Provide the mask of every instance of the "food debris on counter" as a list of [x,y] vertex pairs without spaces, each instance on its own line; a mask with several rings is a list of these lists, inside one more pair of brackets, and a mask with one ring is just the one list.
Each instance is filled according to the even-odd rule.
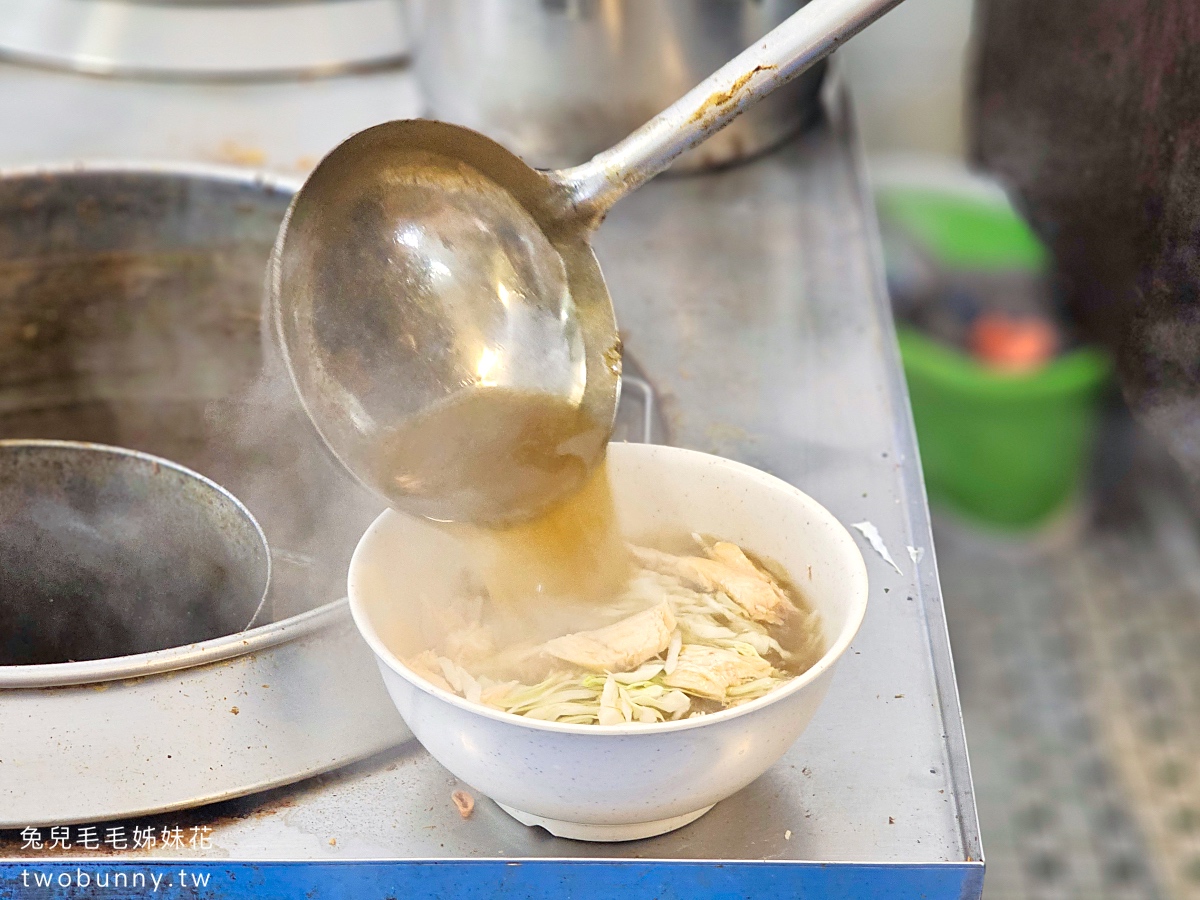
[[859,523],[855,523],[850,526],[859,531],[866,539],[872,548],[899,574],[904,574],[891,555],[876,526],[871,521],[864,521]]
[[474,811],[475,803],[473,796],[466,791],[458,790],[450,796],[461,817],[465,819],[469,818]]

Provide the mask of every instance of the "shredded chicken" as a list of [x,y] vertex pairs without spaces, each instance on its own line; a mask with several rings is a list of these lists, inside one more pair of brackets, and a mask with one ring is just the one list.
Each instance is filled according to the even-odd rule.
[[667,649],[676,626],[670,603],[664,602],[654,607],[597,630],[566,635],[552,640],[543,645],[544,653],[594,672],[622,672],[633,668]]
[[495,651],[490,630],[477,621],[449,633],[446,640],[447,655],[461,663],[483,660],[493,655]]
[[[445,636],[438,649],[426,651],[407,661],[415,673],[440,688],[506,713],[545,721],[606,726],[673,721],[753,701],[789,682],[793,672],[816,661],[823,651],[818,617],[803,604],[795,605],[776,580],[731,542],[706,543],[697,537],[705,556],[680,557],[649,549],[631,548],[641,568],[611,602],[593,611],[593,622],[613,622],[605,627],[563,635],[541,644],[530,635],[521,643],[502,645],[485,615],[486,595],[476,595],[448,609],[430,610]],[[785,649],[773,628],[794,614]]]
[[558,660],[544,652],[542,644],[522,643],[505,649],[473,666],[481,674],[501,678],[519,678],[526,681],[540,681],[562,667]]
[[682,646],[674,671],[662,678],[664,686],[680,689],[688,693],[725,703],[729,688],[771,675],[773,668],[770,663],[756,656],[749,656],[724,648],[693,644]]
[[795,609],[791,601],[771,576],[757,567],[737,545],[727,542],[717,542],[705,551],[709,558],[690,556],[684,557],[640,547],[631,547],[635,559],[643,566],[659,573],[676,576],[698,590],[709,592],[722,590],[741,607],[755,621],[778,625]]

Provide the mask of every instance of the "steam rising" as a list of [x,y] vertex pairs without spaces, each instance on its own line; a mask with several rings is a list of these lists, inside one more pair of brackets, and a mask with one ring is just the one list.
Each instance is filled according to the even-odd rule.
[[[285,618],[344,597],[347,564],[356,542],[383,504],[354,482],[324,448],[282,372],[263,359],[259,320],[268,243],[278,221],[270,203],[262,203],[254,237],[230,247],[128,249],[41,259],[36,249],[14,247],[15,259],[0,261],[0,413],[0,438],[45,438],[92,441],[149,452],[189,467],[222,485],[246,504],[267,533],[274,565],[270,602],[257,623]],[[229,600],[204,572],[189,572],[191,595],[178,580],[202,550],[195,541],[181,545],[153,518],[131,523],[99,501],[94,509],[26,507],[18,522],[11,503],[0,504],[0,665],[105,658],[238,633],[246,626],[257,601]],[[94,222],[111,244],[129,224],[106,212]]]
[[235,505],[191,477],[151,462],[95,451],[18,445],[0,450],[0,646],[0,665],[29,665],[95,659],[145,652],[212,638],[238,630],[253,613],[266,582],[266,559],[257,533]]

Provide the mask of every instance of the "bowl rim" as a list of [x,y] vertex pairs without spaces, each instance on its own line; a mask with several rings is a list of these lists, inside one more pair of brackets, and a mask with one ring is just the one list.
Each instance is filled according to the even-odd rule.
[[513,726],[564,734],[621,737],[677,732],[727,721],[747,715],[799,692],[828,672],[844,654],[858,633],[866,612],[869,590],[866,564],[857,543],[843,524],[821,504],[787,481],[741,462],[685,448],[657,444],[613,443],[608,452],[657,454],[710,461],[771,489],[788,493],[837,536],[836,540],[847,548],[851,567],[851,607],[841,631],[814,665],[785,685],[747,703],[701,716],[671,721],[604,726],[544,721],[512,714],[476,703],[433,685],[407,667],[380,639],[353,585],[365,548],[385,522],[405,515],[392,509],[385,510],[372,523],[357,544],[349,566],[347,583],[350,612],[356,627],[378,660],[423,693],[467,712]]

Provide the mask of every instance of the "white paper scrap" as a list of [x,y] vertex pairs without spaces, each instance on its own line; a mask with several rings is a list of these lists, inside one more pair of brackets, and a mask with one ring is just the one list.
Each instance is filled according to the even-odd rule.
[[874,550],[899,574],[904,574],[891,555],[876,526],[871,521],[864,521],[859,523],[855,523],[850,526],[859,531],[866,539]]
[[920,547],[907,546],[908,553],[914,564],[919,564],[923,558],[926,548]]

